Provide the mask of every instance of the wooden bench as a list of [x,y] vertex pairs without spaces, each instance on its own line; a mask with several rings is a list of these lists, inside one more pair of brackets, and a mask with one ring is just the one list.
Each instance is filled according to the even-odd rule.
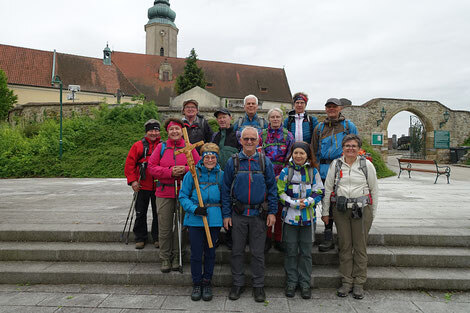
[[[447,175],[447,183],[449,184],[450,171],[451,171],[449,166],[438,166],[437,162],[433,160],[406,159],[404,158],[397,158],[399,163],[400,171],[398,177],[399,179],[402,171],[408,171],[409,177],[411,179],[410,171],[427,172],[432,173],[436,173],[436,178],[435,183],[436,185],[437,180],[440,175]],[[412,164],[416,164],[435,165],[435,169],[412,168]],[[403,166],[402,163],[407,163],[406,167]]]

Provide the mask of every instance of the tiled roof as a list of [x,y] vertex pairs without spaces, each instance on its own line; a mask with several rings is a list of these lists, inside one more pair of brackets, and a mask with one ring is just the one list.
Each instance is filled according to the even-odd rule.
[[[138,95],[140,92],[132,85],[115,65],[106,66],[101,59],[73,55],[56,53],[56,74],[59,75],[65,88],[71,84],[81,86],[81,91],[115,94],[117,89],[121,89],[122,93],[126,95]],[[8,78],[8,83],[13,84],[44,87],[51,87],[51,83],[53,62],[53,52],[25,48],[5,45],[0,45],[0,68],[4,70]]]
[[[204,70],[206,81],[212,83],[213,87],[206,87],[207,90],[220,97],[233,98],[241,99],[250,94],[254,94],[261,100],[268,101],[287,102],[291,102],[291,95],[284,69],[220,62],[199,60],[198,65]],[[157,104],[169,104],[169,96],[175,96],[173,93],[173,87],[177,76],[183,73],[185,62],[185,58],[177,58],[121,52],[114,51],[112,55],[112,60],[130,81],[151,100],[155,100]],[[159,69],[161,64],[166,61],[172,66],[173,74],[173,80],[169,82],[159,80]]]

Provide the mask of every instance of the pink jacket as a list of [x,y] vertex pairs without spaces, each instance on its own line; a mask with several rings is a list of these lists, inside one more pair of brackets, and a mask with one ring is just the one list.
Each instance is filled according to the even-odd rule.
[[[175,142],[175,141],[168,139],[166,142],[166,146],[163,154],[161,158],[162,143],[159,143],[154,152],[151,156],[148,165],[148,172],[158,180],[155,193],[156,197],[165,198],[175,198],[175,189],[174,185],[175,179],[172,175],[172,170],[175,165],[186,165],[186,172],[190,170],[187,164],[187,160],[185,154],[180,154],[175,157],[174,152],[184,147],[185,145],[184,139],[181,139]],[[201,159],[195,148],[192,153],[195,164]],[[181,180],[177,183],[180,184]]]

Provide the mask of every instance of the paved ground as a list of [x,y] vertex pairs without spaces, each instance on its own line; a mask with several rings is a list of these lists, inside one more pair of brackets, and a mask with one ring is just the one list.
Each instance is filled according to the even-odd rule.
[[[449,293],[443,292],[393,291],[373,290],[367,291],[366,298],[360,302],[351,298],[339,299],[334,294],[334,290],[325,289],[315,290],[313,300],[304,301],[298,294],[294,300],[284,298],[282,289],[267,289],[269,304],[255,304],[248,290],[240,300],[233,302],[227,299],[228,288],[216,288],[214,300],[208,303],[190,301],[190,287],[82,285],[42,285],[28,286],[0,285],[0,312],[168,312],[191,311],[230,312],[234,311],[257,312],[415,312],[470,312],[470,292]],[[121,230],[130,206],[132,192],[123,179],[10,179],[0,181],[0,229],[8,229]],[[379,180],[380,195],[378,213],[371,232],[378,233],[427,233],[470,234],[470,169],[452,166],[451,184],[447,184],[443,176],[435,185],[433,174],[413,173],[410,180],[406,175]],[[396,170],[396,160],[391,158],[391,168]]]

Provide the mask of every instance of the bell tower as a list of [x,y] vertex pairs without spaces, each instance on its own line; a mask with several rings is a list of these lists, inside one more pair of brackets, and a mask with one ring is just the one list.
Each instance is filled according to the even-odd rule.
[[179,30],[174,23],[176,15],[174,11],[170,8],[170,4],[168,0],[156,0],[153,7],[149,8],[148,13],[149,22],[145,25],[146,37],[146,54],[166,56],[169,57],[177,57],[177,35]]

